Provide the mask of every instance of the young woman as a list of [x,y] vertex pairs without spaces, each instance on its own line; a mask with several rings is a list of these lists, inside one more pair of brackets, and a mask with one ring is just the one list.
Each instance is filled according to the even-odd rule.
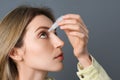
[[[1,21],[0,26],[0,80],[48,80],[51,78],[47,77],[47,73],[50,71],[58,71],[62,69],[63,67],[63,62],[62,64],[63,58],[63,53],[61,49],[64,45],[64,43],[56,34],[56,30],[49,32],[48,31],[48,30],[51,26],[55,20],[51,12],[48,8],[36,8],[24,6],[22,6],[17,8],[12,11]],[[107,74],[104,70],[97,62],[88,52],[87,48],[88,36],[88,31],[80,16],[76,14],[67,14],[63,16],[63,20],[58,23],[58,26],[59,24],[61,30],[64,30],[73,48],[74,55],[75,55],[79,62],[78,63],[78,70],[77,74],[81,80],[110,80],[109,76]]]

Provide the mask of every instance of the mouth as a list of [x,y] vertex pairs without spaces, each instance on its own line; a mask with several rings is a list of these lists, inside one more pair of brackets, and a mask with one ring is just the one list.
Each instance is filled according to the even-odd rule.
[[57,59],[61,61],[64,59],[63,53],[62,53],[57,56],[53,58],[56,59]]

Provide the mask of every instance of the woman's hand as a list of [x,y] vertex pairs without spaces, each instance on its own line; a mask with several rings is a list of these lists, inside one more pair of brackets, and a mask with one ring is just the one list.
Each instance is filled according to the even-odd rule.
[[80,16],[81,15],[73,14],[68,14],[63,16],[63,19],[60,23],[59,21],[60,29],[64,30],[72,46],[74,50],[74,54],[77,58],[79,60],[83,60],[83,56],[86,55],[88,56],[86,57],[90,56],[88,54],[87,46],[88,40],[88,30],[86,26],[82,20]]

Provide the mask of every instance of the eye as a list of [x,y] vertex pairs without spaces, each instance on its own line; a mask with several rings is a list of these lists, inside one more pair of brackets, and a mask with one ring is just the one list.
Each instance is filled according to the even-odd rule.
[[44,39],[48,38],[48,34],[45,32],[41,32],[39,36],[39,38]]

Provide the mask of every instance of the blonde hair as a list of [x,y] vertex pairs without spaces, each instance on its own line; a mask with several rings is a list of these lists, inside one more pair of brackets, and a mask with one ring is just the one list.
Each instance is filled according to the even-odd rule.
[[17,8],[12,11],[1,21],[0,26],[0,80],[14,80],[19,76],[18,73],[17,66],[15,62],[8,56],[10,55],[8,55],[11,50],[15,47],[21,47],[23,45],[23,41],[22,40],[26,31],[26,28],[27,26],[35,16],[40,15],[44,15],[51,19],[54,23],[54,18],[49,8],[44,7],[40,8],[35,8],[28,6],[21,6]]

